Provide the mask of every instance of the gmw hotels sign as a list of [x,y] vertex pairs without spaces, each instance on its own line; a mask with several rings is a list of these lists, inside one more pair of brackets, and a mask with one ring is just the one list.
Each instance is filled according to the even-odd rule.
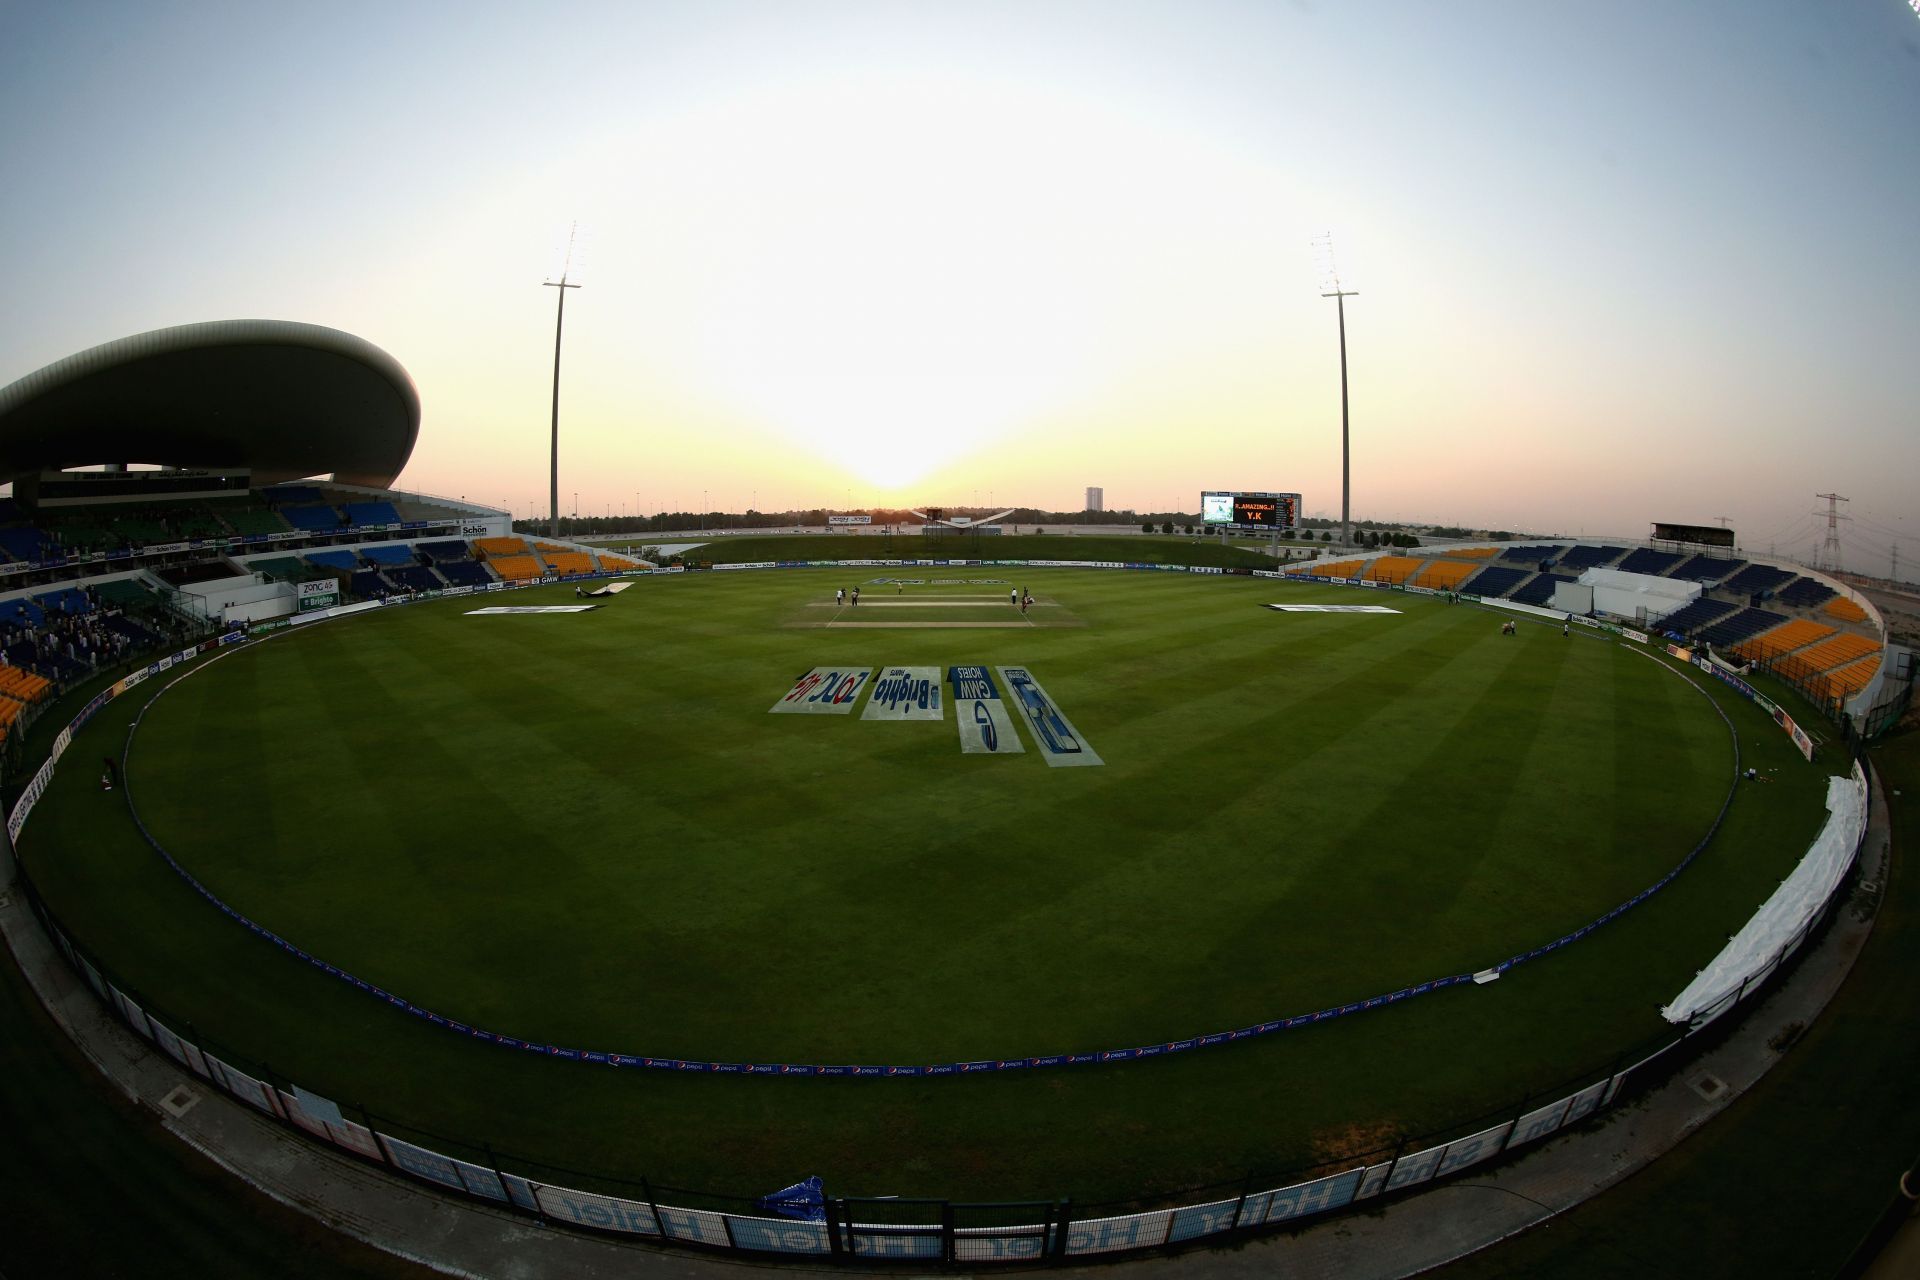
[[296,585],[298,610],[302,612],[315,609],[331,607],[339,603],[340,595],[338,578],[325,578],[305,581]]

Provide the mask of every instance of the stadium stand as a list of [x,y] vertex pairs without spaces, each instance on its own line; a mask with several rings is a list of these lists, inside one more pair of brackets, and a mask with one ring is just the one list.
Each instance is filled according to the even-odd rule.
[[383,597],[392,593],[393,589],[377,570],[369,569],[362,569],[351,572],[349,579],[349,590],[352,595],[362,599]]
[[1700,629],[1697,634],[1701,640],[1720,648],[1730,647],[1781,624],[1788,619],[1783,615],[1763,609],[1744,608],[1730,616]]
[[1545,607],[1551,606],[1555,588],[1564,583],[1572,583],[1576,581],[1573,576],[1542,572],[1510,593],[1508,598],[1515,602]]
[[1499,557],[1501,561],[1511,564],[1527,564],[1537,566],[1556,558],[1567,549],[1563,546],[1509,546],[1502,550]]
[[320,503],[325,500],[318,487],[309,485],[288,484],[274,486],[260,491],[263,497],[274,504],[309,504]]
[[515,581],[543,577],[545,571],[538,557],[528,554],[490,556],[487,564],[504,580]]
[[1525,569],[1496,565],[1491,565],[1483,568],[1468,581],[1462,589],[1466,593],[1483,596],[1501,597],[1532,575]]
[[1745,661],[1762,661],[1781,656],[1836,634],[1836,629],[1819,623],[1801,619],[1790,619],[1783,624],[1733,647],[1733,654]]
[[1868,619],[1868,615],[1860,606],[1847,597],[1836,595],[1823,605],[1822,611],[1831,616],[1848,623],[1865,623]]
[[1775,592],[1794,579],[1796,575],[1789,571],[1761,564],[1749,564],[1734,575],[1720,583],[1720,589],[1749,596]]
[[600,566],[603,570],[617,572],[631,570],[641,567],[636,561],[602,552],[599,557]]
[[401,523],[400,515],[390,501],[372,501],[368,502],[348,502],[344,508],[347,522],[351,525],[391,525]]
[[410,566],[418,564],[417,559],[412,549],[406,546],[394,545],[392,546],[364,547],[359,549],[359,553],[368,563],[380,566]]
[[1481,547],[1455,548],[1448,548],[1441,553],[1449,558],[1458,559],[1480,560],[1492,558],[1499,553],[1499,547],[1483,546]]
[[1880,668],[1881,658],[1877,653],[1836,669],[1827,674],[1829,696],[1842,699],[1849,698],[1866,688]]
[[1350,579],[1355,577],[1364,566],[1364,562],[1359,560],[1349,560],[1336,562],[1310,564],[1300,571],[1303,575],[1326,578]]
[[338,512],[330,506],[317,505],[313,506],[288,506],[281,509],[280,514],[288,520],[295,530],[309,532],[334,532],[343,526]]
[[1876,641],[1856,633],[1843,632],[1793,655],[1795,668],[1816,672],[1828,672],[1878,652],[1880,647]]
[[220,514],[232,531],[241,536],[265,536],[289,531],[291,527],[280,515],[265,507],[248,506],[221,509]]
[[1746,565],[1745,560],[1722,558],[1701,554],[1673,567],[1666,575],[1677,580],[1692,581],[1704,583],[1717,583],[1731,577]]
[[438,562],[435,568],[454,586],[483,586],[495,580],[483,563],[464,559]]
[[463,540],[443,540],[415,544],[414,550],[425,555],[433,562],[468,560],[472,556],[471,547]]
[[305,558],[309,564],[320,568],[339,571],[353,571],[359,567],[359,561],[354,552],[346,550],[327,550],[308,553]]
[[552,551],[543,553],[543,557],[553,573],[564,575],[589,574],[596,571],[595,562],[590,554],[574,551]]
[[483,537],[474,539],[472,545],[478,553],[490,559],[496,556],[509,556],[532,555],[532,551],[524,538],[505,536]]
[[247,567],[250,571],[275,580],[298,582],[313,576],[312,569],[296,556],[283,556],[253,561]]
[[1421,567],[1422,561],[1409,557],[1384,555],[1378,557],[1369,564],[1364,573],[1364,580],[1389,583],[1404,583]]
[[385,575],[392,583],[407,590],[416,592],[442,589],[446,584],[431,568],[418,565],[409,565],[386,570]]
[[84,614],[92,611],[92,602],[84,591],[76,588],[66,588],[34,596],[34,601],[47,616]]
[[1612,546],[1594,546],[1581,544],[1569,547],[1559,559],[1557,567],[1562,571],[1576,575],[1589,568],[1605,567],[1626,553],[1625,548]]
[[1798,576],[1785,586],[1776,591],[1776,599],[1781,603],[1795,608],[1814,609],[1834,598],[1836,594],[1832,589],[1810,578]]
[[0,550],[4,550],[9,559],[24,562],[34,562],[45,558],[43,552],[45,538],[41,531],[29,525],[0,529]]
[[1688,558],[1682,554],[1663,552],[1647,548],[1637,548],[1629,553],[1615,568],[1621,571],[1652,575],[1662,575]]
[[0,601],[0,624],[27,629],[38,628],[44,621],[44,613],[40,608],[24,597]]
[[106,582],[93,589],[98,602],[104,606],[135,610],[153,607],[157,602],[151,592],[137,579],[128,578]]
[[1444,591],[1457,590],[1464,581],[1481,567],[1476,563],[1463,563],[1446,560],[1430,560],[1413,581],[1413,585]]

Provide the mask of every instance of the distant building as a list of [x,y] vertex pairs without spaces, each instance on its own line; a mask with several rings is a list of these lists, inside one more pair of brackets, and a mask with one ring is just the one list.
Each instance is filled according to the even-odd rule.
[[1104,502],[1104,488],[1091,486],[1085,489],[1086,499],[1084,510],[1090,512],[1101,512],[1105,511]]

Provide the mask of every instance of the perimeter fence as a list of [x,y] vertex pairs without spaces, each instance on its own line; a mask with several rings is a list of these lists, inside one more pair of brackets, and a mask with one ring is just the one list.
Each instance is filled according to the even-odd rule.
[[[18,881],[59,954],[116,1019],[187,1073],[280,1124],[336,1151],[444,1192],[523,1214],[533,1221],[592,1233],[770,1257],[967,1264],[1063,1262],[1288,1229],[1361,1206],[1368,1208],[1519,1153],[1657,1085],[1724,1035],[1738,1019],[1725,1016],[1765,997],[1830,921],[1851,885],[1852,867],[1785,945],[1734,987],[1735,995],[1694,1022],[1625,1047],[1609,1061],[1568,1075],[1560,1085],[1511,1100],[1504,1106],[1330,1162],[1253,1168],[1233,1182],[1166,1190],[1122,1202],[1078,1204],[1068,1198],[990,1203],[834,1197],[774,1212],[761,1199],[654,1183],[643,1176],[576,1169],[494,1147],[481,1135],[444,1135],[377,1112],[366,1102],[341,1103],[303,1089],[294,1077],[162,1010],[165,974],[148,983],[115,971],[68,929],[22,867]],[[99,693],[56,737],[49,757],[8,815],[8,835],[14,842],[75,733],[107,703],[150,678],[239,638],[223,637],[172,654]],[[377,604],[329,611],[338,617]],[[888,1088],[872,1081],[847,1087]],[[1856,855],[1865,827],[1852,838]]]

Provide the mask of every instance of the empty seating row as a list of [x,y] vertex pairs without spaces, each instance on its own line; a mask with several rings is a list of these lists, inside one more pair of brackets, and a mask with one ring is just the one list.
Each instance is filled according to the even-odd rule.
[[382,566],[405,566],[417,564],[416,556],[411,548],[399,545],[385,546],[359,548],[359,554],[369,563]]
[[1701,597],[1659,620],[1657,624],[1661,630],[1686,635],[1726,617],[1739,607],[1733,604]]
[[1793,655],[1795,662],[1810,671],[1826,671],[1855,661],[1879,650],[1879,644],[1870,638],[1854,633],[1841,632],[1805,650]]
[[1745,560],[1724,558],[1699,554],[1671,568],[1665,575],[1680,580],[1713,583],[1721,582],[1737,573],[1746,564]]
[[1530,570],[1497,565],[1491,565],[1483,568],[1468,581],[1462,589],[1468,593],[1482,596],[1497,597],[1503,596],[1530,576]]
[[391,502],[385,501],[348,502],[344,507],[347,523],[354,525],[390,525],[402,523],[399,514]]
[[385,576],[396,585],[410,591],[426,591],[443,589],[445,583],[432,568],[416,565],[408,565],[385,570]]
[[1699,637],[1707,643],[1722,648],[1731,646],[1787,621],[1784,615],[1763,609],[1745,608],[1698,631]]
[[1608,566],[1626,553],[1625,548],[1613,546],[1594,546],[1581,544],[1570,547],[1557,561],[1557,568],[1576,575],[1588,568]]
[[1615,568],[1625,572],[1653,575],[1662,575],[1688,558],[1683,554],[1664,552],[1648,548],[1637,548],[1629,553]]
[[1732,577],[1721,582],[1722,589],[1748,595],[1778,590],[1797,576],[1790,571],[1759,564],[1748,564]]
[[483,586],[494,580],[484,564],[471,560],[451,560],[438,563],[436,567],[438,571],[447,581],[456,586]]
[[1482,566],[1477,563],[1435,559],[1427,562],[1412,581],[1413,585],[1441,591],[1457,590],[1463,582]]
[[1837,594],[1824,605],[1822,611],[1844,622],[1859,623],[1867,621],[1868,615],[1859,605],[1849,598]]
[[343,523],[338,512],[329,505],[296,505],[281,508],[280,514],[285,517],[295,530],[309,532],[330,532],[340,529]]
[[359,568],[359,561],[354,552],[347,550],[327,550],[308,553],[305,558],[309,564],[328,569],[346,571],[351,571]]
[[1838,698],[1849,698],[1863,690],[1870,683],[1880,667],[1881,657],[1876,653],[1836,669],[1828,673],[1829,695]]
[[589,574],[595,572],[597,567],[592,556],[586,553],[574,551],[557,550],[543,553],[546,562],[554,573],[562,575]]
[[1822,624],[1802,619],[1790,619],[1782,625],[1735,646],[1732,652],[1744,661],[1762,661],[1783,655],[1836,634],[1836,629]]
[[1359,559],[1328,563],[1315,563],[1302,570],[1303,574],[1316,577],[1346,579],[1354,577],[1363,567],[1364,562]]
[[1421,566],[1422,562],[1411,557],[1383,555],[1372,561],[1367,567],[1363,575],[1365,580],[1392,584],[1405,583]]
[[518,537],[496,536],[473,539],[473,548],[485,557],[531,555],[532,553],[525,539]]
[[1834,598],[1836,593],[1829,587],[1813,579],[1802,576],[1798,576],[1785,586],[1777,590],[1776,598],[1779,602],[1793,607],[1809,609],[1816,608]]
[[1526,545],[1522,546],[1508,546],[1501,551],[1499,559],[1509,563],[1538,565],[1556,558],[1567,549],[1563,546],[1547,546]]
[[522,580],[543,577],[546,571],[538,558],[532,554],[520,555],[503,555],[489,558],[489,566],[504,580]]
[[1559,585],[1577,581],[1573,576],[1543,572],[1510,593],[1508,598],[1516,602],[1540,606],[1551,606],[1555,590]]
[[23,704],[40,700],[48,694],[52,686],[45,678],[18,667],[0,667],[0,695]]

